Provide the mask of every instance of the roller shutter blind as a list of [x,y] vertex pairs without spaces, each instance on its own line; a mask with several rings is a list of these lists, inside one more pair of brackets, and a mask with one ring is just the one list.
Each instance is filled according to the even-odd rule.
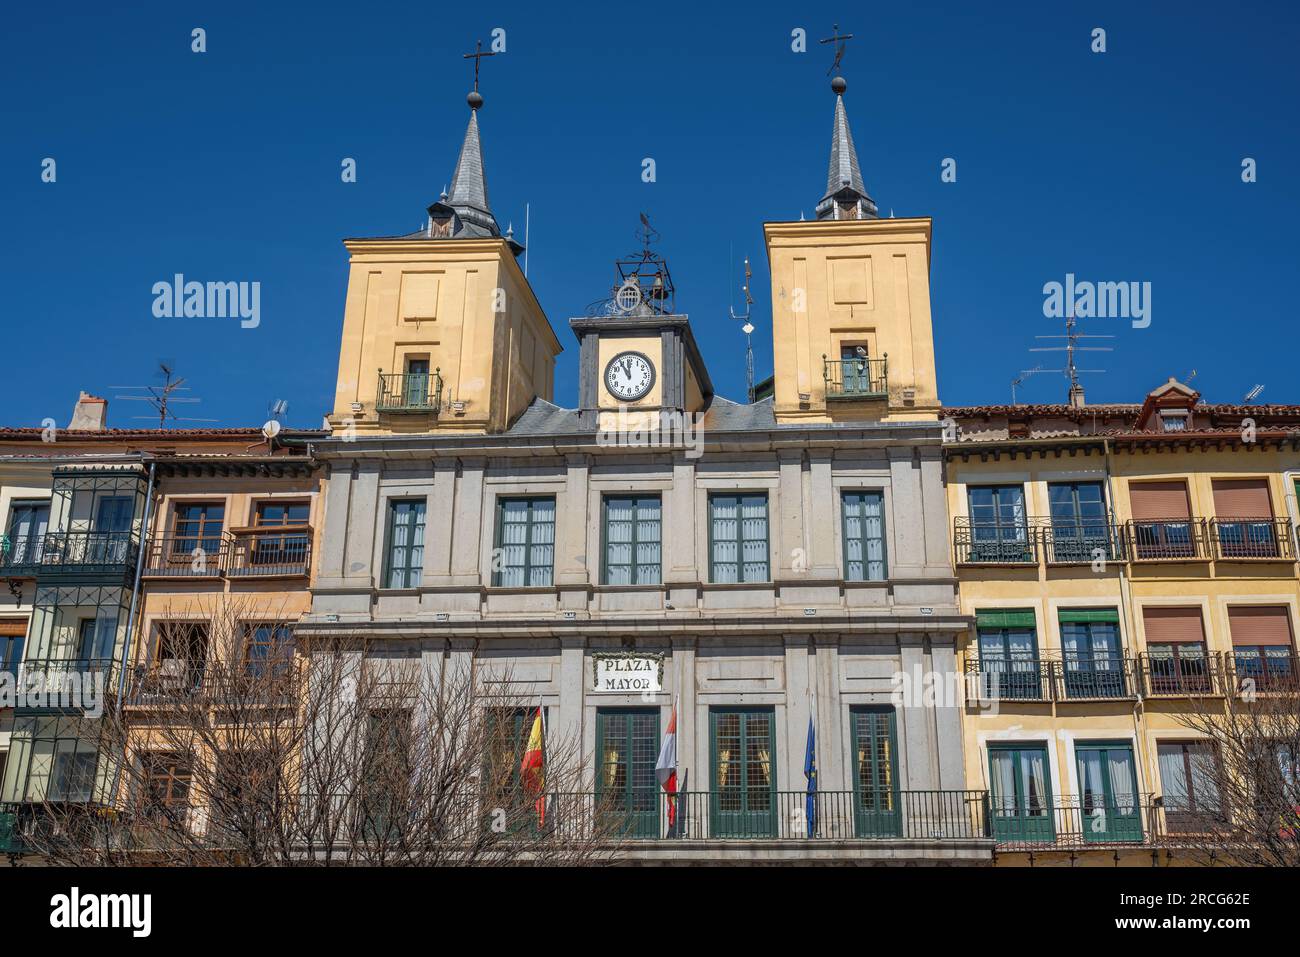
[[1291,646],[1292,634],[1287,606],[1237,606],[1228,608],[1231,635],[1234,646]]
[[1147,482],[1130,484],[1129,493],[1132,516],[1135,521],[1148,521],[1164,519],[1190,519],[1191,513],[1187,489],[1185,482],[1173,481],[1169,482]]
[[1148,607],[1143,609],[1146,644],[1150,645],[1183,642],[1204,642],[1205,638],[1200,608],[1195,607]]
[[1272,514],[1268,483],[1264,478],[1257,480],[1217,480],[1213,482],[1213,492],[1216,518],[1229,518],[1272,519]]

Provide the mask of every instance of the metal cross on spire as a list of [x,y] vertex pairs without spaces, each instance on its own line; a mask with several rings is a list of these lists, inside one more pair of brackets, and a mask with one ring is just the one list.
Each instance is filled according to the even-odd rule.
[[483,53],[481,40],[476,40],[476,52],[463,55],[463,58],[474,60],[474,84],[473,91],[478,93],[480,63],[482,58],[498,55],[493,51]]
[[839,35],[838,30],[838,24],[833,24],[833,36],[818,41],[822,44],[835,43],[835,56],[827,75],[838,72],[845,52],[845,42],[853,38],[852,34]]

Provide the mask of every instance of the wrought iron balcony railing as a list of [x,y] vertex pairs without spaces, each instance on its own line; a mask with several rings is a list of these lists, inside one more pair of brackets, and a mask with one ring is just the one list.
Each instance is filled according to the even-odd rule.
[[1022,525],[992,524],[959,517],[954,520],[954,540],[955,559],[958,564],[1021,565],[1035,565],[1038,561],[1038,537],[1028,523]]
[[388,412],[438,414],[441,410],[443,380],[438,368],[431,374],[426,372],[388,373],[379,372],[376,411]]
[[992,833],[1000,850],[1043,850],[1063,848],[1083,848],[1113,845],[1151,845],[1158,839],[1158,823],[1153,797],[1145,794],[1115,795],[1067,799],[1036,796],[1031,792],[1017,795],[991,795],[989,813]]
[[101,707],[107,698],[116,698],[120,663],[115,658],[81,657],[48,657],[36,659],[26,659],[16,665],[18,697],[17,708],[27,711],[59,711],[64,712],[90,710]]
[[1185,519],[1173,519],[1129,521],[1126,526],[1130,557],[1135,561],[1207,560],[1212,557],[1205,519],[1197,517]]
[[228,541],[225,536],[218,534],[214,536],[190,535],[165,535],[150,538],[146,546],[145,559],[142,574],[146,577],[169,578],[204,578],[219,577],[222,573],[228,552]]
[[1091,564],[1099,562],[1124,561],[1127,555],[1123,526],[1103,520],[1094,522],[1086,520],[1057,520],[1045,519],[1040,531],[1046,560],[1050,564],[1060,565],[1075,564]]
[[888,361],[887,354],[881,359],[860,358],[844,359],[831,359],[823,354],[825,396],[829,400],[880,399],[888,397]]
[[1293,561],[1295,556],[1293,529],[1288,519],[1214,518],[1209,521],[1210,535],[1215,551],[1215,557],[1220,560],[1276,560]]
[[557,828],[591,828],[614,839],[787,841],[912,839],[917,840],[975,840],[987,838],[987,791],[948,791],[888,790],[818,791],[812,798],[805,792],[749,787],[682,793],[670,798],[660,789],[548,795],[547,819]]
[[1249,696],[1255,694],[1300,694],[1300,656],[1288,648],[1278,648],[1274,654],[1263,651],[1237,649],[1225,656],[1226,690],[1236,696]]
[[298,675],[290,668],[255,672],[246,667],[213,664],[204,660],[169,659],[149,665],[137,665],[130,672],[126,703],[133,705],[166,706],[191,706],[195,703],[219,708],[223,703],[240,706],[291,704],[299,692]]
[[1128,657],[1101,655],[1075,655],[1065,654],[1057,666],[1057,700],[1066,701],[1134,699],[1138,697],[1140,685],[1137,679],[1137,669],[1134,659]]
[[0,536],[0,576],[15,578],[34,577],[40,566],[45,538],[45,534],[13,536]]
[[1002,657],[972,657],[966,661],[967,700],[1044,702],[1052,700],[1056,662],[1042,658]]
[[1224,688],[1224,670],[1222,657],[1215,653],[1202,652],[1180,651],[1176,654],[1154,654],[1146,651],[1138,655],[1144,697],[1201,697],[1222,695]]
[[260,529],[233,535],[228,548],[225,568],[228,578],[288,577],[308,575],[311,562],[311,529],[306,526],[295,526],[274,530]]
[[139,544],[135,533],[130,531],[76,531],[72,532],[51,532],[38,537],[39,541],[30,541],[28,555],[34,557],[37,565],[36,574],[45,574],[58,569],[68,571],[133,570],[137,560]]

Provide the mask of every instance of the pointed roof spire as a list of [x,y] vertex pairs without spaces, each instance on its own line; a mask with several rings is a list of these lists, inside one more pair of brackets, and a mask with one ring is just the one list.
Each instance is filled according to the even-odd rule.
[[854,38],[852,34],[841,34],[836,23],[831,37],[822,39],[821,44],[834,44],[834,59],[828,73],[833,75],[831,87],[836,96],[834,124],[826,193],[816,207],[816,219],[873,219],[878,217],[877,207],[869,195],[863,182],[843,100],[848,85],[840,72],[847,41]]
[[854,143],[850,129],[843,98],[847,83],[838,75],[831,83],[836,95],[836,104],[826,192],[816,208],[817,219],[873,219],[878,217],[878,211],[864,184]]
[[[477,116],[485,101],[478,89],[480,59],[497,54],[482,51],[480,42],[476,45],[476,52],[464,56],[474,60],[475,72],[474,89],[466,96],[471,114],[449,189],[445,188],[438,201],[428,207],[430,222],[428,234],[439,238],[477,238],[500,237],[501,231],[490,206],[484,168],[482,147]],[[511,246],[522,252],[522,247],[510,238]]]
[[500,236],[500,229],[490,208],[477,116],[479,107],[473,107],[468,125],[447,196],[441,203],[455,211],[462,222],[454,235]]

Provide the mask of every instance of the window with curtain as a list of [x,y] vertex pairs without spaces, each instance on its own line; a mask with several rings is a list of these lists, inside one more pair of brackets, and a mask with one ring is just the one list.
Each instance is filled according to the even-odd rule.
[[971,529],[970,560],[978,562],[1021,562],[1030,560],[1028,525],[1023,487],[1019,485],[1001,486],[969,486],[967,491],[969,520]]
[[1168,829],[1176,833],[1199,830],[1209,823],[1221,819],[1218,763],[1212,745],[1204,741],[1158,742],[1158,763],[1163,793],[1163,801]]
[[717,708],[710,711],[713,758],[713,787],[716,797],[710,809],[714,835],[731,837],[748,836],[775,836],[776,795],[772,751],[775,738],[774,711],[770,708],[748,710]]
[[1023,609],[1003,611],[981,611],[977,613],[977,630],[980,671],[984,695],[990,698],[1013,700],[1034,700],[1044,697],[1033,610]]
[[555,497],[530,497],[498,499],[498,518],[497,548],[494,564],[493,583],[498,586],[515,587],[539,587],[552,585],[555,535]]
[[1076,745],[1076,766],[1078,779],[1080,819],[1078,823],[1085,841],[1138,841],[1143,837],[1133,750],[1129,743],[1102,742]]
[[880,581],[886,579],[886,564],[883,507],[883,495],[880,491],[844,492],[842,498],[843,532],[845,555],[845,579],[851,581]]
[[385,586],[391,588],[410,588],[420,586],[423,563],[423,541],[425,522],[425,500],[421,499],[393,500],[389,502],[389,540]]
[[606,496],[604,500],[605,520],[605,552],[604,583],[614,585],[652,585],[661,583],[661,498],[657,496]]
[[597,756],[597,806],[625,817],[616,823],[630,837],[651,837],[659,835],[658,815],[659,791],[655,770],[659,747],[659,710],[655,708],[598,708],[596,718]]
[[1055,817],[1046,747],[1040,745],[1021,744],[989,746],[989,766],[990,806],[995,836],[998,840],[1044,842],[1053,840],[1055,833]]
[[1104,698],[1123,697],[1127,692],[1118,626],[1118,612],[1112,609],[1065,611],[1059,612],[1066,696],[1075,698],[1096,697]]
[[710,496],[710,531],[711,547],[710,580],[717,583],[753,582],[769,582],[768,496],[764,493],[737,495],[723,494]]
[[15,502],[12,506],[6,541],[0,544],[0,564],[18,565],[39,563],[48,527],[50,505],[48,499],[39,501]]
[[1070,561],[1091,561],[1094,548],[1101,548],[1103,557],[1114,558],[1104,490],[1101,482],[1074,482],[1070,483],[1048,483],[1048,491],[1053,550],[1051,560],[1059,562]]

